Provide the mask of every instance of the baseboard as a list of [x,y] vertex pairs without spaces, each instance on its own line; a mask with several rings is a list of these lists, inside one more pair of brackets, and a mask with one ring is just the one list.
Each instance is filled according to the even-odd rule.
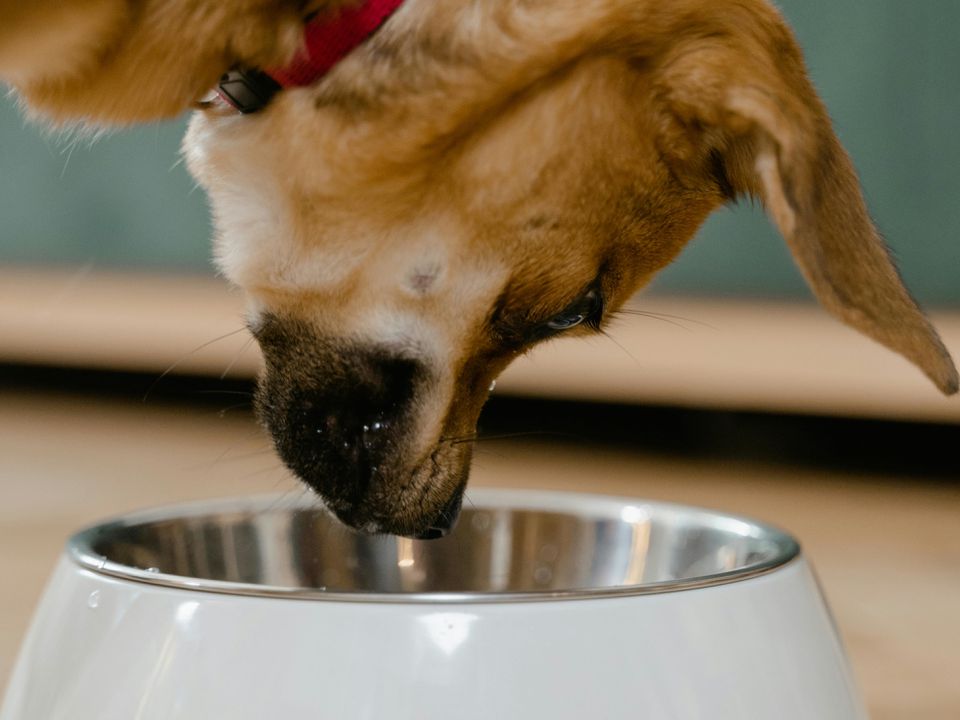
[[[538,397],[945,422],[960,422],[960,398],[944,398],[905,360],[831,319],[813,303],[640,296],[631,305],[650,315],[625,315],[614,322],[608,337],[548,343],[515,363],[498,382],[496,392]],[[253,377],[261,366],[258,351],[243,326],[243,298],[216,278],[94,271],[8,270],[0,271],[0,362],[151,372]],[[960,310],[932,314],[947,346],[960,356]]]

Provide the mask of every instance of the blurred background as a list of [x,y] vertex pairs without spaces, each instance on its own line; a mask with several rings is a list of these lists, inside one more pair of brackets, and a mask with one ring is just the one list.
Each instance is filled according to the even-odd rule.
[[[625,317],[605,339],[551,344],[519,362],[502,379],[482,419],[473,483],[575,489],[677,500],[758,516],[796,533],[819,570],[874,718],[944,719],[960,717],[960,619],[960,400],[943,398],[906,362],[831,320],[812,301],[782,242],[757,208],[748,204],[716,213],[675,264],[633,303],[637,309],[667,317]],[[249,412],[249,393],[260,359],[242,328],[242,300],[215,276],[209,261],[209,222],[204,198],[177,159],[184,121],[157,124],[89,141],[26,123],[12,98],[0,101],[0,561],[8,570],[0,581],[0,685],[2,689],[32,609],[68,533],[87,522],[146,505],[245,492],[303,492],[280,466]],[[841,2],[782,0],[779,4],[798,34],[815,81],[860,172],[872,214],[897,256],[904,279],[933,317],[955,357],[960,355],[960,140],[955,126],[960,113],[960,44],[955,41],[960,9],[955,0]]]

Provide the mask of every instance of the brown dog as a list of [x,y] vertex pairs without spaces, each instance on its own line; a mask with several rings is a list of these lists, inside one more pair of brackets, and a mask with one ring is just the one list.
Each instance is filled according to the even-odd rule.
[[[250,325],[267,358],[257,405],[284,461],[348,524],[367,530],[415,535],[440,534],[455,518],[469,467],[470,438],[494,377],[533,344],[561,333],[588,334],[674,257],[712,210],[744,194],[761,198],[820,302],[835,316],[912,360],[945,394],[957,391],[957,374],[949,355],[903,286],[864,207],[856,176],[806,75],[800,51],[780,15],[761,0],[407,0],[378,31],[314,85],[282,92],[260,113],[245,116],[216,103],[196,115],[184,145],[190,168],[210,194],[217,227],[217,254],[224,273],[250,295]],[[278,66],[296,54],[304,15],[344,3],[249,0],[91,0],[61,3],[0,4],[0,68],[33,106],[55,117],[124,122],[175,113],[194,102],[231,66]]]

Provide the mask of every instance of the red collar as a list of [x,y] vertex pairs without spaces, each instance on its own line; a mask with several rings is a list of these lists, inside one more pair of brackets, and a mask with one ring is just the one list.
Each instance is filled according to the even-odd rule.
[[341,60],[374,33],[401,4],[404,0],[366,0],[360,6],[340,10],[332,19],[328,16],[319,17],[306,24],[304,34],[304,48],[288,66],[276,69],[234,69],[222,77],[217,89],[221,98],[242,113],[254,112],[265,107],[275,94],[284,88],[309,85],[325,75]]

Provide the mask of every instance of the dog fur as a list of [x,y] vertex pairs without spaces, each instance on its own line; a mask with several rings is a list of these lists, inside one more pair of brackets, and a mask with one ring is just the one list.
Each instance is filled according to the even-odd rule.
[[[314,86],[283,91],[263,112],[247,117],[215,104],[195,114],[183,147],[190,169],[211,197],[219,266],[250,298],[250,323],[267,363],[258,393],[258,410],[285,462],[348,524],[370,531],[415,535],[442,531],[453,522],[467,475],[472,435],[492,381],[512,360],[538,342],[558,334],[588,334],[676,256],[711,211],[743,195],[761,199],[819,301],[839,319],[910,359],[945,393],[957,392],[957,374],[948,352],[905,289],[867,212],[854,170],[808,78],[800,50],[781,16],[763,0],[408,0],[377,33]],[[269,0],[84,0],[66,4],[45,0],[31,9],[0,2],[0,69],[32,107],[58,120],[121,123],[174,114],[195,103],[231,65],[280,65],[296,53],[306,12],[335,12],[340,3]],[[35,40],[10,29],[30,26]],[[68,48],[54,57],[42,48]]]

